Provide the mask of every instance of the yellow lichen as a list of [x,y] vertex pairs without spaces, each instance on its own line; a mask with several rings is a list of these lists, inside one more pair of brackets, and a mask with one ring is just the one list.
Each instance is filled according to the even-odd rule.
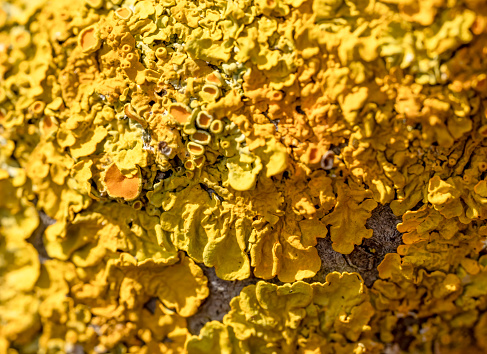
[[[234,2],[89,0],[71,2],[10,0],[0,5],[0,352],[197,352],[321,352],[325,353],[438,352],[485,352],[487,285],[487,175],[487,14],[483,1],[467,0],[263,0]],[[195,314],[209,292],[202,267],[213,267],[218,278],[231,282],[253,277],[270,280],[246,287],[233,301],[223,322],[209,322],[197,336],[190,336],[185,318]],[[389,246],[400,243],[365,227],[377,206],[387,204],[402,221],[397,226],[402,242],[396,251]],[[334,265],[331,255],[366,275],[340,273],[320,274]],[[361,252],[373,262],[367,271],[349,262]],[[386,257],[375,249],[387,249]]]

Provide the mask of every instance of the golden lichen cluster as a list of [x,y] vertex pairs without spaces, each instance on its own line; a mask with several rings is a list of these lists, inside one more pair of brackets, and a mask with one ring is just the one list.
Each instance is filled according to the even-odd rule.
[[[385,351],[428,353],[486,353],[487,345],[487,4],[484,0],[81,0],[70,1],[10,0],[0,4],[0,353],[180,353],[381,353]],[[388,253],[377,268],[379,278],[368,288],[359,274],[332,272],[322,284],[301,281],[316,275],[322,262],[316,247],[318,238],[330,237],[334,251],[347,255],[374,233],[364,225],[379,204],[387,204],[402,221],[397,228],[403,235],[397,253]],[[209,294],[208,281],[198,263],[214,268],[219,279],[278,278],[282,286],[261,281],[244,289],[231,303],[231,310],[221,322],[208,322],[197,337],[189,333],[186,319],[196,313]],[[44,252],[30,243],[41,225],[38,213],[55,221],[43,233]]]

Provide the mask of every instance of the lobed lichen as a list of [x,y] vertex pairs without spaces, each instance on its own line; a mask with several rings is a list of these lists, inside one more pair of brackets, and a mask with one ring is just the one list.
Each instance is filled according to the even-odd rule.
[[[487,351],[487,81],[487,6],[480,0],[252,0],[226,1],[200,0],[115,0],[35,1],[11,0],[0,3],[0,353],[180,353],[383,353],[482,353]],[[259,278],[230,302],[231,309],[221,322],[209,321],[199,333],[189,333],[187,322],[209,295],[208,281],[201,268],[213,267],[217,276],[225,282]],[[318,241],[328,239],[334,254],[351,255],[359,249],[376,260],[376,277],[365,280],[357,273],[333,272],[318,280],[326,259],[317,250]],[[368,240],[380,240],[366,224],[376,209],[387,205],[401,220],[402,245],[379,258]],[[44,232],[38,215],[52,219]],[[32,239],[42,233],[42,245]]]

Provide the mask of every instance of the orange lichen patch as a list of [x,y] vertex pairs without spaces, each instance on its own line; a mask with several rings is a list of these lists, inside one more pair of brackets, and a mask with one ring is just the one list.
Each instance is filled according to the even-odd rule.
[[206,158],[203,154],[203,156],[200,156],[194,159],[194,162],[197,168],[201,168],[206,160]]
[[482,172],[486,171],[487,169],[487,162],[479,162],[478,167],[479,171]]
[[133,202],[132,207],[136,210],[140,210],[143,206],[144,205],[141,201],[137,200],[138,201]]
[[15,35],[14,40],[14,44],[20,48],[26,48],[31,42],[31,36],[29,33],[29,32],[23,30],[21,31]]
[[210,95],[214,95],[213,96],[217,95],[218,91],[218,88],[212,85],[205,85],[202,90],[204,92]]
[[[370,1],[316,0],[197,1],[116,0],[46,1],[11,0],[12,5],[0,11],[0,216],[0,259],[7,259],[10,267],[0,267],[0,321],[7,329],[0,329],[0,351],[41,352],[60,351],[169,353],[249,352],[297,352],[381,353],[389,349],[407,352],[467,352],[470,345],[486,353],[487,254],[487,176],[487,13],[479,0],[390,0]],[[241,280],[252,276],[291,282],[317,275],[322,261],[324,271],[357,269],[372,286],[370,298],[359,275],[331,275],[325,284],[257,285],[242,292],[221,326],[214,322],[201,332],[201,344],[183,345],[188,332],[184,320],[171,327],[172,308],[183,316],[193,315],[208,293],[201,269],[194,263],[173,267],[178,250],[211,268],[222,280]],[[8,228],[7,241],[26,238],[34,231],[39,209],[56,220],[45,232],[45,247],[50,259],[41,265],[34,249],[24,254],[25,243],[5,245],[3,233]],[[377,203],[386,204],[404,220],[390,236],[370,229],[368,220],[382,219],[383,206],[376,211]],[[9,300],[9,284],[30,283],[28,297],[13,291]],[[31,269],[21,270],[24,260],[32,258],[41,274],[38,284]],[[55,282],[57,264],[70,269],[62,285]],[[37,202],[25,216],[14,198]],[[350,254],[341,265],[331,247],[340,253]],[[159,313],[146,301],[159,297]]]
[[165,59],[167,56],[167,49],[164,47],[160,47],[156,49],[155,52],[156,57],[160,60]]
[[204,154],[205,150],[205,148],[201,145],[197,143],[193,142],[189,142],[187,145],[187,148],[190,153],[196,156],[200,156]]
[[169,113],[175,120],[181,124],[184,124],[188,122],[190,115],[191,117],[191,112],[189,108],[186,106],[182,104],[172,104],[169,109]]
[[96,28],[92,26],[85,29],[79,34],[78,44],[81,46],[83,52],[89,54],[87,53],[92,53],[99,49],[101,45],[101,41],[97,34]]
[[301,160],[305,163],[309,165],[316,165],[320,163],[322,159],[322,152],[320,148],[314,144],[311,144],[308,148],[304,155],[302,155]]
[[56,125],[51,116],[45,116],[43,119],[42,129],[45,135],[47,135],[52,131],[53,131],[56,126]]
[[321,161],[321,154],[318,148],[311,148],[309,152],[309,163],[311,164],[315,164]]
[[106,171],[103,180],[105,186],[110,197],[115,198],[122,198],[128,201],[137,198],[140,193],[141,186],[141,182],[140,171],[134,177],[128,178],[123,175],[115,164],[112,164]]
[[217,99],[220,95],[220,90],[216,85],[210,84],[205,84],[201,90],[200,93],[201,98],[206,101],[213,101]]
[[478,133],[482,136],[487,137],[487,125],[483,125],[483,126],[479,128]]
[[216,134],[218,134],[222,132],[224,127],[224,125],[222,121],[220,120],[216,120],[212,122],[210,126],[210,132]]
[[221,76],[218,72],[213,72],[206,77],[206,82],[219,86],[223,85],[222,84],[222,81]]
[[197,143],[204,145],[206,145],[210,143],[211,139],[211,135],[205,131],[197,130],[196,133],[192,134],[190,139]]
[[116,10],[115,13],[117,17],[123,20],[127,20],[131,17],[133,13],[131,9],[124,7]]
[[122,51],[123,52],[128,54],[129,53],[133,50],[132,46],[128,44],[124,44],[121,49]]
[[197,126],[203,129],[205,129],[209,128],[211,123],[212,123],[213,117],[206,112],[202,111],[197,115],[196,122]]
[[196,166],[195,167],[195,163],[191,160],[189,160],[184,163],[184,167],[189,170],[194,170]]
[[280,91],[271,91],[268,96],[270,100],[275,101],[281,101],[283,98],[283,93]]
[[6,115],[4,110],[0,108],[0,124],[3,124],[4,123],[6,119]]
[[46,106],[45,102],[41,101],[36,101],[31,105],[30,109],[32,113],[37,115],[42,114]]

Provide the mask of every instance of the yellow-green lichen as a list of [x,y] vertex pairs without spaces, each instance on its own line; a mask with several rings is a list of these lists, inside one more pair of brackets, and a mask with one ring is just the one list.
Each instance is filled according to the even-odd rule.
[[[77,0],[72,2],[7,0],[0,4],[0,352],[24,353],[85,352],[149,353],[268,352],[378,353],[385,352],[484,352],[487,299],[487,175],[487,14],[484,2],[471,0],[273,0],[204,2],[197,0]],[[229,282],[255,277],[266,280],[245,288],[231,303],[232,309],[221,322],[208,322],[198,336],[189,334],[186,318],[195,314],[210,293],[202,267],[214,267],[217,277]],[[383,241],[366,224],[378,206],[387,204],[402,221],[397,226],[403,243],[381,258],[368,245]],[[365,282],[358,274],[332,272],[325,278],[318,272],[333,262],[322,255],[324,244],[331,244],[330,254],[347,260],[361,250],[374,260]],[[324,282],[303,283],[310,277]]]

